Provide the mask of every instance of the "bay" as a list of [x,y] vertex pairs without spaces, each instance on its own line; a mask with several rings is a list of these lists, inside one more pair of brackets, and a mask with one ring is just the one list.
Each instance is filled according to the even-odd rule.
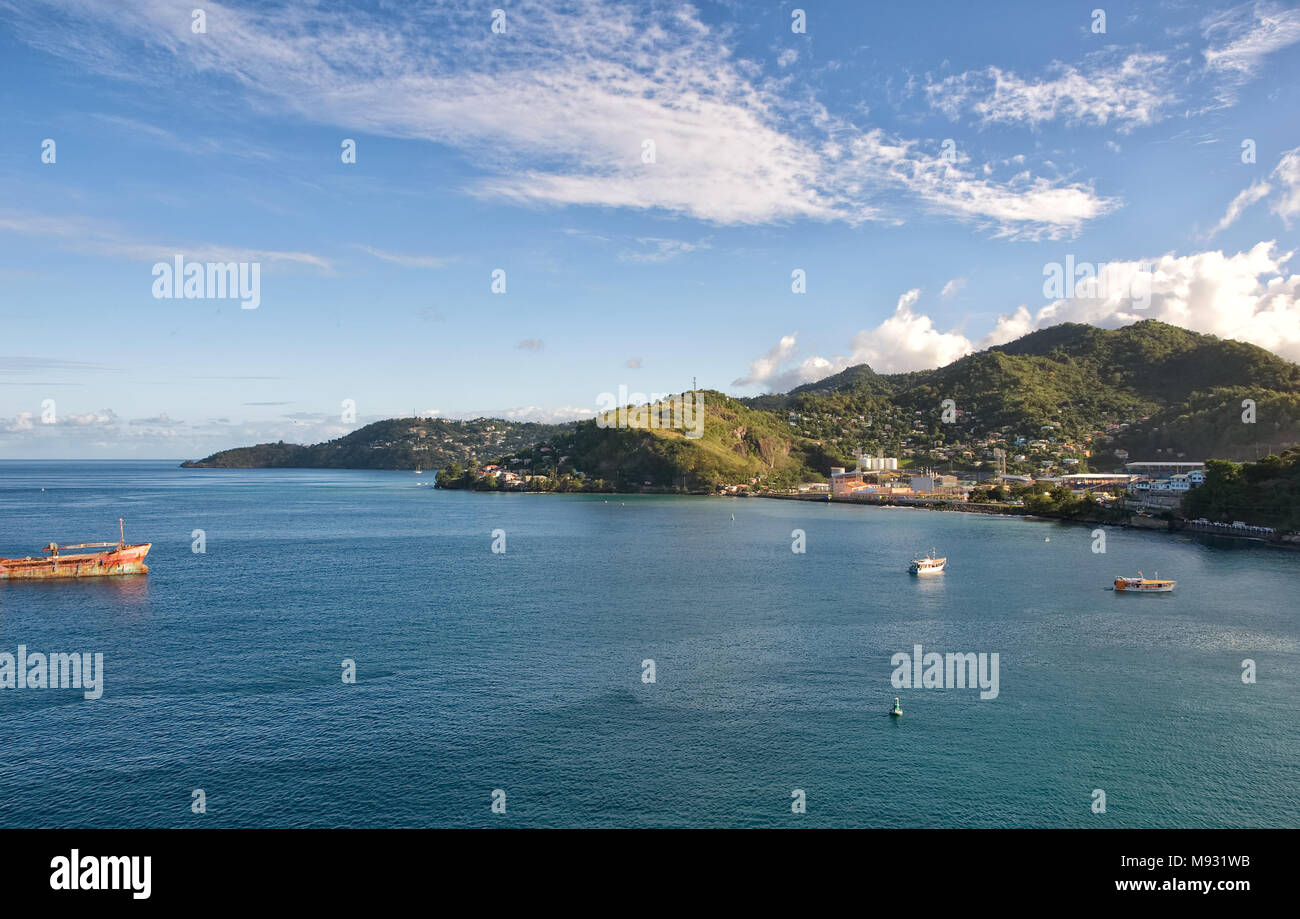
[[[181,470],[172,462],[0,462],[0,556],[36,554],[42,544],[114,539],[122,516],[128,541],[153,542],[148,577],[0,583],[0,650],[103,652],[104,696],[92,702],[73,689],[0,689],[0,827],[418,827],[435,826],[1240,827],[1300,825],[1300,555],[1266,547],[1226,548],[1155,532],[1108,530],[1106,554],[1093,553],[1090,527],[1012,518],[760,499],[492,494],[435,491],[431,474],[338,470]],[[919,644],[927,651],[999,653],[999,697],[982,701],[974,689],[895,689],[890,658]],[[1173,595],[1135,597],[1104,590],[1115,575],[1141,571],[1179,579]],[[908,560],[932,547],[950,559],[946,573],[927,580],[907,575]],[[1257,662],[1258,683],[1242,683],[1243,659]],[[1106,791],[1107,813],[1091,812],[1094,788]],[[193,790],[204,789],[207,813],[191,813]],[[806,792],[807,813],[791,813],[793,791]],[[794,529],[806,532],[806,554],[791,552]],[[490,811],[495,789],[506,792],[506,814]],[[341,680],[343,660],[356,661],[356,684]],[[493,531],[504,530],[506,552],[492,553]],[[204,531],[205,553],[192,552],[195,530]],[[906,715],[887,716],[896,695]],[[656,682],[641,679],[653,659]]]

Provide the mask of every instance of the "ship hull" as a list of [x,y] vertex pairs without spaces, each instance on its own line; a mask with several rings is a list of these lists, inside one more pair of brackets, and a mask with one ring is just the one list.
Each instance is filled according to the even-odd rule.
[[149,570],[144,560],[151,548],[151,544],[129,545],[99,553],[57,556],[44,558],[0,559],[0,580],[36,580],[147,574]]
[[1160,593],[1169,593],[1173,591],[1176,582],[1164,582],[1153,584],[1126,584],[1116,580],[1114,588],[1117,593],[1132,593],[1137,594]]

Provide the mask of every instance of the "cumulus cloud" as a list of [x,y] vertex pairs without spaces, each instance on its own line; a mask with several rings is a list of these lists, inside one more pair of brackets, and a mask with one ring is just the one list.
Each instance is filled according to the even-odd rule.
[[0,429],[7,433],[15,433],[34,429],[34,416],[32,412],[23,411],[13,418],[5,419],[0,422],[3,425]]
[[751,366],[750,374],[735,384],[762,384],[775,391],[819,379],[864,362],[878,372],[889,373],[941,367],[975,351],[1009,342],[1035,330],[1066,322],[1086,323],[1105,328],[1117,328],[1150,318],[1206,334],[1256,344],[1292,361],[1300,361],[1300,276],[1287,269],[1293,253],[1280,251],[1273,240],[1234,254],[1217,251],[1106,263],[1096,284],[1079,284],[1072,297],[1055,299],[1035,311],[1024,305],[998,318],[993,328],[976,343],[957,330],[941,331],[929,316],[914,311],[920,291],[910,290],[899,299],[893,314],[874,328],[856,333],[850,356],[810,357],[793,367],[788,366],[794,352],[794,336],[788,336]]
[[539,339],[528,338],[520,341],[517,346],[518,349],[536,352],[540,351],[544,349],[544,342]]
[[979,344],[981,349],[1008,343],[1034,330],[1035,326],[1034,316],[1027,307],[1021,304],[1014,313],[1000,315],[997,320],[993,329]]
[[60,424],[84,427],[93,426],[110,426],[118,424],[118,419],[115,413],[110,409],[99,409],[101,410],[81,413],[71,413],[56,415],[56,424]]
[[936,328],[930,317],[912,311],[921,293],[918,288],[906,292],[899,298],[894,313],[876,327],[860,331],[853,339],[851,354],[832,357],[810,356],[795,364],[790,364],[795,352],[796,335],[786,335],[768,352],[752,363],[748,376],[734,381],[733,385],[762,385],[772,391],[781,391],[820,379],[854,365],[864,363],[881,373],[903,372],[945,365],[973,351],[975,347],[965,336],[956,331],[944,332]]
[[1144,319],[1155,319],[1207,334],[1253,343],[1294,361],[1300,360],[1300,275],[1288,274],[1287,265],[1293,252],[1279,252],[1275,241],[1264,242],[1230,256],[1221,251],[1207,251],[1185,256],[1166,255],[1153,260],[1109,263],[1122,277],[1150,269],[1150,304],[1141,310],[1118,290],[1111,290],[1107,297],[1082,297],[1054,301],[1041,309],[1035,318],[1036,328],[1073,320],[1113,328]]
[[[478,413],[472,417],[499,417],[515,421],[554,424],[575,420],[595,417],[597,413],[594,407],[563,406],[558,408],[548,408],[536,406],[522,406]],[[467,418],[472,416],[466,413],[457,413],[449,417]]]
[[785,336],[762,356],[751,362],[748,374],[735,380],[732,385],[743,386],[768,382],[788,359],[794,355],[797,347],[797,333]]
[[903,372],[943,366],[972,352],[973,346],[965,336],[955,331],[941,332],[927,315],[914,313],[912,309],[919,297],[920,289],[912,289],[899,298],[894,314],[874,329],[861,331],[854,337],[852,363],[866,363],[879,373]]

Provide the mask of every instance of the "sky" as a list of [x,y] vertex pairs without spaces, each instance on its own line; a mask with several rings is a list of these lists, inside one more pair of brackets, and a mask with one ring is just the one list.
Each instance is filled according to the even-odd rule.
[[[673,393],[697,384],[741,396],[788,389],[864,361],[881,373],[931,368],[1064,320],[1115,328],[1149,317],[1300,357],[1300,6],[1271,3],[675,3],[206,3],[202,0],[0,0],[0,458],[191,458],[261,441],[321,442],[383,417],[426,415],[558,421],[593,415],[601,393]],[[257,281],[255,306],[206,284],[205,264],[235,262]],[[190,297],[165,279],[177,256],[203,273]],[[1105,284],[1073,284],[1092,265]]]

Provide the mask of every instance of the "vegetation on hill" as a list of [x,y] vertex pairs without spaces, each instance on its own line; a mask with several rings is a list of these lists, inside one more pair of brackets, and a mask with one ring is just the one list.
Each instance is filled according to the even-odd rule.
[[[901,464],[961,473],[992,473],[1000,453],[1009,473],[1111,471],[1125,459],[1252,460],[1300,443],[1300,367],[1252,345],[1218,339],[1154,321],[1145,321],[1116,331],[1065,323],[931,370],[881,376],[862,364],[789,392],[738,400],[712,390],[704,393],[704,435],[696,440],[671,427],[601,427],[594,420],[557,425],[525,424],[494,419],[467,421],[397,419],[373,424],[326,444],[302,446],[279,443],[226,451],[187,466],[312,466],[444,470],[438,481],[444,487],[703,492],[729,487],[779,487],[825,479],[831,465],[851,465],[856,450],[899,457]],[[503,467],[491,477],[478,474],[491,461]]]
[[[1253,345],[1219,339],[1149,320],[1115,331],[1081,324],[1064,324],[1034,332],[1006,345],[968,356],[940,369],[882,376],[861,365],[782,395],[745,400],[755,408],[784,412],[801,434],[822,441],[827,450],[843,455],[859,446],[868,452],[915,458],[918,464],[976,469],[981,453],[1000,445],[1011,455],[1033,453],[1036,440],[1053,444],[1036,459],[1075,460],[1079,471],[1116,466],[1115,449],[1148,459],[1223,457],[1252,460],[1272,447],[1300,443],[1300,367]],[[1243,399],[1255,400],[1256,423],[1242,423]],[[1028,458],[1026,464],[1008,463],[1009,471],[1040,472]],[[952,400],[950,420],[944,421],[944,400]]]
[[1254,525],[1271,526],[1283,531],[1300,531],[1300,448],[1294,448],[1277,455],[1269,455],[1259,462],[1240,464],[1219,460],[1208,461],[1205,484],[1184,495],[1182,515],[1189,518],[1203,517],[1218,522],[1246,521]]
[[595,420],[580,422],[552,438],[501,458],[502,475],[478,477],[473,470],[448,470],[438,477],[439,487],[505,488],[510,485],[503,473],[525,477],[529,490],[713,493],[720,486],[739,484],[783,486],[824,479],[828,468],[840,461],[809,440],[791,433],[787,425],[771,413],[757,410],[716,391],[701,391],[695,396],[703,404],[703,430],[698,438],[687,436],[690,431],[674,428],[668,403],[657,403],[650,409],[663,420],[657,427],[601,427]]
[[279,467],[389,469],[440,469],[452,462],[469,463],[488,455],[501,455],[554,436],[569,425],[550,425],[481,418],[468,421],[420,418],[400,418],[376,422],[335,440],[311,446],[277,443],[269,443],[223,451],[198,461],[188,461],[182,466],[193,468],[246,468]]

